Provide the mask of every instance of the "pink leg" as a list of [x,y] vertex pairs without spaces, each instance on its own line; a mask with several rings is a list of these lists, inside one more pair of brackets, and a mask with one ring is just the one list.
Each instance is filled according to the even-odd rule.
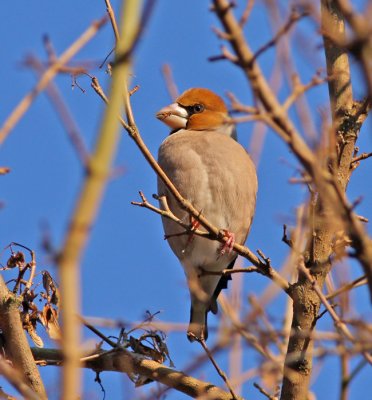
[[194,237],[194,233],[193,232],[200,226],[200,222],[192,217],[191,218],[190,222],[191,226],[191,233],[189,235],[188,239],[187,244],[190,244],[192,241]]
[[227,239],[220,249],[220,255],[223,256],[226,252],[229,254],[233,251],[233,247],[235,242],[235,234],[227,230],[224,230],[224,235]]

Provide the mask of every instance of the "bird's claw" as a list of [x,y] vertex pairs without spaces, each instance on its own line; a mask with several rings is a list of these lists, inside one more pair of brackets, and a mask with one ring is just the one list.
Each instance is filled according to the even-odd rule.
[[231,254],[231,251],[232,253],[235,242],[235,234],[227,230],[223,230],[224,234],[224,238],[225,236],[227,239],[221,247],[219,251],[220,256],[227,254]]
[[194,237],[194,233],[198,228],[200,226],[200,222],[194,218],[192,216],[191,218],[191,226],[190,233],[188,237],[187,244],[188,245],[193,241]]

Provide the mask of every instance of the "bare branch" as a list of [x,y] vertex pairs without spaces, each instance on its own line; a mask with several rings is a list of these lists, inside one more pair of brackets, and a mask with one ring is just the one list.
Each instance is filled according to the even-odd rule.
[[344,285],[338,289],[331,293],[326,296],[327,300],[330,300],[345,292],[350,290],[361,286],[367,284],[367,280],[365,276],[362,276]]
[[368,158],[372,156],[372,153],[364,153],[360,154],[360,155],[353,158],[350,164],[358,163],[359,162]]
[[368,19],[354,10],[349,0],[335,0],[335,3],[343,16],[353,30],[355,35],[354,42],[350,43],[348,47],[360,61],[363,69],[368,87],[368,98],[372,99],[372,71],[370,63],[372,47],[371,36],[371,32]]
[[247,3],[242,15],[239,21],[240,26],[242,26],[242,27],[246,24],[248,20],[254,5],[254,0],[247,0]]
[[238,396],[235,393],[226,375],[221,369],[218,365],[214,358],[212,354],[209,350],[204,340],[203,339],[199,340],[197,338],[197,340],[201,345],[211,361],[214,367],[219,375],[223,380],[231,393],[232,399],[237,400],[238,400]]
[[174,101],[179,95],[179,91],[173,77],[172,70],[169,64],[163,64],[162,67],[162,72],[165,82],[167,90],[172,101]]
[[31,105],[34,100],[39,93],[44,90],[49,83],[66,63],[90,41],[106,22],[106,17],[100,20],[92,23],[90,27],[51,65],[44,73],[36,85],[19,103],[14,109],[11,114],[3,124],[0,130],[0,144],[2,144],[10,132],[19,121]]
[[307,91],[312,88],[322,84],[328,80],[330,78],[326,77],[322,78],[317,73],[311,80],[309,83],[305,84],[301,84],[301,83],[298,76],[294,77],[294,81],[293,90],[292,92],[283,103],[283,107],[285,110],[289,110],[289,109],[298,98],[299,97]]
[[267,43],[258,49],[255,53],[252,58],[252,63],[263,53],[269,49],[271,47],[275,46],[282,37],[287,34],[296,22],[297,22],[304,17],[308,15],[308,11],[304,11],[300,13],[295,9],[293,9],[289,16],[288,20],[284,25],[284,26],[280,28],[274,37]]
[[[46,92],[50,100],[54,106],[57,113],[60,117],[61,121],[64,126],[70,140],[83,166],[87,168],[89,157],[89,153],[79,132],[79,129],[68,107],[65,103],[56,85],[51,80],[46,87]],[[44,72],[44,69],[41,62],[36,58],[31,56],[26,59],[26,64],[33,68],[39,76]]]
[[117,43],[119,39],[119,31],[116,20],[115,14],[113,8],[112,8],[110,0],[105,0],[107,12],[113,29],[115,37],[115,42]]
[[[323,304],[334,321],[336,328],[349,340],[353,343],[356,343],[357,341],[350,331],[347,326],[340,318],[336,313],[319,287],[307,268],[305,267],[303,263],[300,263],[298,268],[307,278],[311,282],[313,290],[314,290]],[[368,352],[364,351],[362,353],[368,363],[372,365],[372,355]]]
[[[89,368],[95,371],[115,371],[130,374],[135,373],[173,388],[194,398],[205,396],[210,400],[231,400],[231,394],[223,390],[208,382],[201,381],[174,369],[165,366],[155,361],[150,360],[143,356],[126,350],[122,348],[100,353],[94,353],[92,357],[86,358],[83,364],[84,368]],[[32,348],[35,360],[39,360],[59,365],[62,359],[62,354],[59,350]]]
[[254,382],[253,384],[255,388],[257,388],[261,394],[262,394],[267,398],[270,400],[278,400],[278,398],[277,396],[273,396],[271,395],[258,384],[259,383]]
[[[0,354],[0,375],[3,375],[8,382],[27,400],[40,400],[40,395],[33,391],[30,387],[25,384],[19,372],[13,368],[9,362],[7,362]],[[46,392],[44,397],[46,400]]]
[[334,119],[340,118],[342,111],[350,109],[353,102],[352,86],[351,85],[349,61],[347,51],[333,42],[329,37],[336,37],[341,40],[345,40],[345,27],[343,19],[336,5],[333,1],[325,0],[321,0],[322,14],[322,32],[324,32],[324,42],[327,65],[327,73],[331,78],[328,83],[331,102],[331,107]]
[[[12,382],[22,394],[27,394],[26,398],[33,399],[37,398],[46,399],[47,395],[40,375],[33,358],[21,321],[19,309],[19,301],[16,296],[9,292],[0,274],[0,327],[2,334],[6,338],[5,343],[5,347],[6,355],[18,371],[16,372],[8,365],[4,359],[0,358],[0,368],[7,377],[9,373],[14,379],[10,381]],[[25,386],[32,389],[27,390]]]

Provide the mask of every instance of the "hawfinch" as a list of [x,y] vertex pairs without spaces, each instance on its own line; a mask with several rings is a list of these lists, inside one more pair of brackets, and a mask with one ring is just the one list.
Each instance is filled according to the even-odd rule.
[[[255,166],[244,148],[234,139],[235,129],[223,100],[209,89],[193,88],[186,91],[172,104],[160,110],[155,116],[172,129],[169,136],[161,144],[158,155],[158,162],[164,171],[184,198],[188,200],[214,225],[225,232],[227,237],[226,244],[222,245],[217,241],[204,238],[188,232],[178,224],[167,218],[162,219],[165,235],[171,248],[183,266],[187,278],[191,299],[190,323],[187,334],[190,341],[208,339],[207,317],[208,311],[217,312],[217,298],[221,290],[227,287],[228,276],[208,275],[208,272],[220,272],[227,268],[233,268],[237,255],[232,249],[233,243],[244,244],[249,232],[255,208],[257,185]],[[158,196],[165,196],[170,210],[179,218],[194,228],[204,230],[187,212],[182,209],[162,181],[158,179]]]

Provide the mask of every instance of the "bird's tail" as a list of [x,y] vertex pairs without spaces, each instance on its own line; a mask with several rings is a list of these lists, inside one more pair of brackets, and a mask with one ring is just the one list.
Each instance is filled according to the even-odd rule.
[[198,307],[197,309],[191,305],[190,314],[190,321],[187,333],[187,336],[190,342],[197,340],[207,340],[208,336],[207,316],[208,312],[208,307]]
[[[228,281],[232,279],[230,275],[227,275],[220,278],[213,292],[212,296],[208,296],[206,292],[201,288],[200,284],[201,284],[200,280],[194,277],[189,279],[189,285],[191,297],[190,322],[188,327],[187,336],[190,342],[203,339],[207,341],[208,335],[207,317],[210,310],[213,314],[217,314],[218,310],[217,299],[221,291],[228,287]],[[234,258],[227,267],[227,269],[232,269],[237,258]]]

